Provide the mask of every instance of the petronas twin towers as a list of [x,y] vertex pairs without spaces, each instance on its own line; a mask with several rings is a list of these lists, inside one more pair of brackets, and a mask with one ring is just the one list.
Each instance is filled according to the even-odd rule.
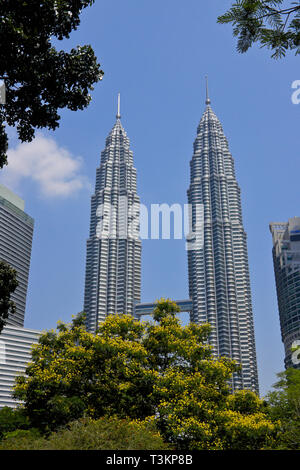
[[130,142],[120,120],[120,96],[118,102],[118,111],[115,124],[106,140],[106,148],[102,151],[100,168],[97,168],[95,193],[92,197],[91,208],[90,236],[87,242],[87,251],[85,289],[84,310],[87,315],[87,326],[90,331],[95,331],[98,325],[108,314],[123,313],[134,314],[134,304],[140,301],[141,283],[141,241],[138,234],[140,200],[136,191],[136,170],[133,166],[133,154],[130,148]]
[[194,209],[197,204],[202,204],[204,209],[204,243],[202,248],[188,251],[189,283],[189,292],[193,307],[191,319],[195,323],[209,322],[213,328],[210,341],[216,355],[232,357],[242,366],[242,374],[233,377],[233,387],[258,391],[258,384],[256,356],[247,249],[247,237],[243,227],[240,191],[235,175],[233,158],[229,151],[228,144],[220,122],[210,106],[210,100],[207,93],[206,109],[198,127],[191,164],[191,180],[188,192],[188,201]]
[[[188,191],[188,202],[191,208],[191,226],[195,228],[197,208],[202,207],[204,212],[203,225],[203,243],[188,247],[189,294],[191,302],[185,301],[181,305],[191,305],[191,321],[198,323],[209,322],[213,328],[210,340],[215,354],[234,358],[242,367],[242,373],[234,375],[232,389],[248,389],[258,392],[258,381],[247,249],[247,237],[243,227],[240,192],[235,176],[233,160],[220,122],[212,110],[207,92],[206,109],[198,127],[191,164],[191,179]],[[106,141],[106,146],[102,153],[100,166],[97,170],[95,193],[92,197],[90,235],[87,245],[87,254],[84,309],[87,315],[87,325],[90,331],[95,331],[99,322],[103,321],[106,315],[116,313],[129,313],[135,316],[135,306],[140,303],[141,283],[141,242],[139,236],[139,198],[136,191],[136,171],[133,165],[133,156],[126,133],[120,121],[120,107],[118,103],[117,120]]]

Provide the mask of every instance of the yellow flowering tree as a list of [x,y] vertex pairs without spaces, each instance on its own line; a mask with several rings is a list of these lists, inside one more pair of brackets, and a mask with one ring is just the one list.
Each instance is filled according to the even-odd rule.
[[268,418],[266,412],[266,404],[251,391],[238,391],[232,395],[229,384],[233,373],[238,373],[239,369],[235,362],[225,357],[214,358],[210,347],[207,342],[211,329],[207,324],[197,325],[192,323],[183,328],[176,316],[178,306],[169,300],[161,299],[158,303],[153,316],[156,323],[148,327],[144,344],[148,352],[149,361],[158,374],[153,393],[157,405],[155,415],[151,417],[167,441],[175,444],[178,449],[212,449],[216,450],[227,449],[259,449],[267,447],[276,440],[277,425]]
[[142,344],[145,326],[129,315],[111,316],[101,325],[96,335],[86,332],[84,314],[79,314],[70,325],[59,323],[56,331],[49,331],[41,336],[37,345],[33,346],[32,359],[26,370],[26,376],[18,376],[15,391],[15,397],[24,401],[26,411],[34,427],[47,431],[54,430],[72,420],[87,416],[96,419],[105,415],[129,416],[134,419],[143,418],[153,412],[151,405],[151,394],[153,386],[153,373],[147,366],[147,352]]
[[192,323],[183,327],[176,315],[179,310],[177,305],[170,300],[160,299],[153,314],[154,322],[139,322],[129,315],[113,315],[108,317],[95,335],[88,333],[84,326],[84,315],[74,319],[71,325],[59,324],[57,330],[45,333],[33,350],[33,358],[27,369],[27,377],[18,377],[14,395],[25,402],[25,409],[34,426],[48,431],[72,420],[86,416],[96,419],[106,415],[124,417],[144,422],[153,422],[167,442],[179,449],[259,449],[267,447],[276,436],[277,426],[267,418],[265,405],[253,392],[241,391],[231,394],[229,384],[233,373],[239,371],[239,367],[229,358],[214,358],[208,342],[211,327],[207,324],[197,325]]

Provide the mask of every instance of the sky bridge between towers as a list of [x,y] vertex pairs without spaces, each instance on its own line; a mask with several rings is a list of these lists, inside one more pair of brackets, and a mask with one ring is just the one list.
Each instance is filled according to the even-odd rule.
[[[134,308],[134,316],[140,319],[140,317],[147,315],[151,315],[156,307],[156,302],[152,303],[144,303],[136,304]],[[185,312],[190,313],[192,312],[193,306],[192,300],[188,299],[189,300],[183,300],[175,301],[178,306],[179,307],[181,312]]]

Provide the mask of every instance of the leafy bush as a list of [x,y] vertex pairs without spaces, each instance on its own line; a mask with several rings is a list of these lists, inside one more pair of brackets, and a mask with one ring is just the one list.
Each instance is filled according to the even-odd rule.
[[157,450],[170,449],[170,447],[164,443],[157,429],[152,425],[137,421],[131,421],[114,417],[104,417],[98,420],[94,420],[87,418],[72,422],[69,426],[56,432],[51,434],[48,438],[38,436],[35,430],[23,431],[19,431],[12,433],[8,433],[0,444],[0,450]]
[[0,441],[6,433],[12,432],[16,430],[26,430],[30,428],[30,422],[28,418],[25,414],[23,410],[19,408],[15,409],[12,409],[8,407],[3,407],[0,411]]

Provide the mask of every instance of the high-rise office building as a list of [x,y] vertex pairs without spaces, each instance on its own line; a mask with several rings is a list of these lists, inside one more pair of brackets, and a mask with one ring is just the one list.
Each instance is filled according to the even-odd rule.
[[300,217],[291,218],[287,223],[270,223],[270,229],[273,239],[273,257],[276,285],[282,339],[285,349],[285,368],[293,367],[300,368],[299,361],[293,360],[293,354],[292,349],[293,343],[300,340]]
[[24,321],[25,309],[30,265],[34,220],[24,212],[24,201],[4,186],[0,184],[0,259],[6,262],[14,268],[17,272],[17,277],[19,285],[10,298],[16,303],[16,313],[8,318],[7,325],[24,326]]
[[[193,156],[191,162],[191,179],[188,194],[188,201],[192,208],[192,223],[195,234],[197,207],[202,207],[204,212],[203,223],[203,243],[199,240],[199,246],[188,247],[189,291],[193,306],[190,319],[197,323],[209,322],[212,327],[210,340],[215,356],[229,356],[242,366],[242,374],[233,374],[232,389],[248,389],[258,392],[258,379],[249,272],[247,248],[247,237],[243,226],[240,191],[235,175],[233,158],[229,150],[228,143],[219,120],[213,111],[207,90],[206,108],[197,130]],[[195,243],[192,239],[187,243]]]
[[136,170],[133,165],[133,153],[130,149],[130,142],[120,120],[120,95],[118,101],[118,110],[115,123],[106,140],[106,145],[101,154],[100,166],[97,170],[95,192],[91,199],[91,213],[90,234],[87,245],[84,309],[87,315],[87,328],[91,331],[95,331],[100,322],[104,321],[106,316],[110,314],[123,313],[134,314],[134,304],[140,301],[141,281],[141,242],[139,236],[139,220],[140,200],[137,194],[136,183]]
[[13,408],[17,407],[20,403],[20,401],[13,399],[13,389],[15,384],[15,380],[17,376],[25,375],[25,371],[28,364],[31,360],[31,351],[32,345],[38,343],[41,332],[34,330],[14,326],[6,325],[3,329],[0,335],[0,409],[7,406]]

